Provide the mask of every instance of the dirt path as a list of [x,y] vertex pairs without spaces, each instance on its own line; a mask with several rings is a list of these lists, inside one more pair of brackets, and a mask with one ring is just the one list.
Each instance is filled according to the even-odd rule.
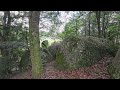
[[[107,71],[107,67],[106,66],[109,61],[109,60],[112,58],[108,56],[106,57],[105,57],[100,61],[96,64],[90,67],[80,68],[76,70],[68,71],[69,70],[62,71],[56,70],[54,67],[54,62],[47,63],[45,67],[45,70],[42,76],[41,75],[41,79],[108,79],[110,78]],[[30,69],[26,72],[22,73],[18,75],[16,75],[10,78],[13,79],[31,79],[32,73],[31,75],[31,71]]]

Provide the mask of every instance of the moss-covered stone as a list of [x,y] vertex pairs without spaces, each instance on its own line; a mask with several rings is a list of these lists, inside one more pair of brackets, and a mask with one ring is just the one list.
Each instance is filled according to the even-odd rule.
[[113,76],[114,71],[115,73],[115,68],[113,67],[111,63],[107,66],[107,69],[111,79],[115,78]]
[[111,77],[111,78],[116,79],[120,79],[120,49],[119,49],[115,57],[108,66],[108,71]]
[[[59,51],[60,52],[61,52],[60,56],[62,53],[62,57],[64,56],[64,62],[61,60],[63,60],[63,59],[59,59],[59,61],[63,62],[60,64],[59,65],[63,64],[64,67],[64,63],[65,62],[66,63],[67,61],[68,68],[76,68],[90,66],[94,64],[100,60],[101,60],[101,59],[107,52],[107,47],[108,45],[107,40],[98,38],[96,37],[78,37],[73,36],[73,37],[66,38],[66,39],[62,41],[59,48],[60,48]],[[59,55],[56,58],[58,59],[58,57],[61,58]]]
[[119,46],[114,44],[113,44],[111,41],[107,50],[110,55],[114,57],[115,57],[116,54],[119,48]]
[[56,58],[56,54],[58,50],[59,46],[60,48],[60,43],[56,42],[52,44],[50,44],[52,45],[48,47],[48,49],[52,56],[52,60],[55,60]]
[[31,66],[30,53],[29,49],[28,51],[27,49],[25,52],[24,51],[20,61],[19,67],[21,72],[25,70],[27,70],[25,69],[29,66]]
[[60,70],[63,70],[68,68],[68,66],[67,62],[66,62],[63,54],[59,52],[57,52],[56,56],[56,60],[55,67]]
[[40,48],[40,53],[43,65],[44,65],[48,62],[52,60],[52,56],[48,49],[49,48]]

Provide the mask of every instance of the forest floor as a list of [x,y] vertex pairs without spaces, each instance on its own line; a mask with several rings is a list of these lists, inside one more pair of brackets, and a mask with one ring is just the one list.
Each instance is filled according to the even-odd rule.
[[[99,62],[94,65],[90,67],[78,68],[80,69],[72,70],[65,70],[63,71],[57,70],[54,68],[54,64],[55,62],[53,61],[46,64],[44,69],[45,69],[44,73],[43,74],[40,78],[41,79],[110,79],[110,77],[107,71],[107,63],[113,58],[109,56],[104,56],[106,57],[102,58]],[[10,79],[31,79],[32,77],[31,69],[30,69],[25,72],[12,76]]]

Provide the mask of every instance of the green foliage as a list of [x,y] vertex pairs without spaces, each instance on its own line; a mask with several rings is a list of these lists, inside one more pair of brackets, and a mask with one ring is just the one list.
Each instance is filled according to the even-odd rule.
[[119,46],[112,43],[109,44],[109,49],[108,47],[107,51],[111,56],[115,57],[116,54],[119,48]]
[[7,57],[0,57],[0,77],[1,79],[6,78],[7,78],[12,71],[12,69],[17,67],[17,64],[13,58]]
[[1,42],[0,44],[0,48],[3,49],[10,49],[23,48],[28,48],[27,44],[24,42],[12,41],[7,41],[5,42]]
[[42,47],[44,48],[48,48],[48,40],[44,40],[42,43]]
[[63,31],[63,35],[61,34],[63,38],[65,38],[71,36],[78,35],[79,33],[79,31],[77,30],[79,30],[81,26],[81,22],[79,17],[77,16],[75,17],[74,18],[69,21],[71,22],[68,22],[65,26],[65,31]]
[[[61,23],[58,16],[59,16],[60,12],[58,11],[41,11],[40,18],[41,21],[43,21],[43,22],[40,22],[40,28],[44,28],[45,26],[44,21],[50,21],[51,21],[51,28],[48,26],[45,27],[49,28],[49,32],[43,31],[41,31],[40,36],[53,38],[54,40],[59,37],[63,39],[63,43],[55,43],[48,47],[48,41],[46,40],[42,42],[42,47],[40,50],[40,55],[43,62],[42,63],[44,64],[50,60],[56,60],[57,64],[58,67],[63,68],[63,69],[68,67],[69,65],[69,68],[75,68],[89,66],[93,65],[95,63],[103,57],[105,53],[109,53],[110,55],[115,56],[117,52],[119,43],[120,33],[120,12],[118,11],[101,11],[100,20],[101,36],[110,40],[111,40],[111,43],[107,42],[107,40],[99,38],[100,39],[93,37],[80,37],[79,35],[83,36],[84,34],[88,35],[89,29],[90,31],[90,35],[98,37],[98,25],[96,21],[96,15],[94,11],[90,11],[91,13],[89,18],[89,11],[76,11],[80,13],[73,12],[73,15],[74,14],[72,18],[69,18],[70,21],[65,25],[64,30],[62,33],[58,33],[58,28]],[[1,21],[0,31],[0,46],[1,52],[2,54],[2,49],[10,54],[8,56],[0,57],[0,73],[1,77],[7,74],[15,67],[19,66],[21,70],[26,68],[30,65],[31,67],[30,52],[25,49],[28,48],[29,41],[27,40],[29,39],[28,34],[28,27],[24,27],[27,20],[25,20],[28,16],[28,12],[24,11],[19,11],[17,16],[14,11],[10,11],[11,21],[11,25],[9,29],[4,30],[2,24],[4,25]],[[112,70],[108,72],[114,73],[113,78],[118,78],[119,76],[119,68],[115,69],[120,65],[115,66],[116,64],[113,65],[109,66],[110,70]],[[2,22],[3,16],[0,16],[0,22],[1,20]],[[35,47],[34,47],[33,52],[35,48],[37,51],[38,49],[39,48]],[[21,17],[23,21],[18,21]],[[36,39],[32,37],[31,41],[32,42],[33,41],[32,39]],[[21,13],[19,12],[23,12],[23,16]],[[29,28],[32,30],[35,28]],[[5,41],[4,38],[8,38]],[[6,17],[7,21],[8,17]],[[105,37],[104,37],[104,33],[105,33]],[[120,61],[116,61],[117,63]],[[33,44],[36,42],[31,43]],[[115,59],[118,60],[119,58]],[[6,25],[7,27],[7,22]],[[8,35],[6,34],[9,33]]]
[[114,41],[114,39],[115,37],[120,35],[120,32],[118,30],[118,25],[114,25],[114,24],[108,27],[108,33],[110,33],[109,37],[107,38],[110,40]]
[[6,50],[9,52],[9,55],[5,57],[4,55],[4,60],[5,58],[4,62],[5,61],[9,64],[7,65],[10,72],[13,72],[11,70],[14,68],[19,67],[21,71],[21,66],[23,69],[24,65],[21,65],[25,63],[22,63],[26,60],[29,60],[26,58],[29,58],[27,54],[24,54],[24,50],[29,47],[25,44],[27,43],[22,42],[12,41],[9,42],[1,42],[0,47],[1,49]]
[[0,79],[5,78],[6,75],[8,71],[8,64],[7,59],[3,58],[0,58]]

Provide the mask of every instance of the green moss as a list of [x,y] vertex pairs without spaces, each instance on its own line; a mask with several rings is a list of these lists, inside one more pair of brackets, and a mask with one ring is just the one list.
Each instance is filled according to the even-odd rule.
[[120,71],[116,68],[110,63],[107,68],[109,74],[111,79],[120,79]]
[[108,66],[108,71],[111,77],[111,78],[116,79],[120,79],[120,61],[119,63],[120,59],[120,49],[119,49],[115,57]]
[[28,51],[27,49],[24,53],[23,51],[23,54],[21,58],[21,60],[19,66],[21,72],[25,70],[26,70],[26,68],[30,65],[31,66],[30,53],[29,49]]
[[79,67],[86,67],[90,66],[94,64],[99,60],[101,59],[101,55],[98,49],[94,47],[90,48],[92,47],[87,47],[85,51],[83,53],[81,57],[77,63],[79,64],[76,64],[78,68]]
[[107,67],[107,69],[111,79],[113,79],[113,73],[115,73],[115,69],[111,64],[111,62]]
[[78,63],[77,67],[84,67],[89,66],[90,62],[88,62],[85,58],[84,60],[82,59],[78,61]]
[[119,46],[118,45],[114,45],[113,43],[111,44],[109,44],[109,49],[108,47],[107,51],[111,56],[115,57],[116,54],[118,49],[119,49]]
[[59,52],[56,54],[56,62],[55,67],[58,69],[63,70],[68,68],[68,66],[67,62],[66,62],[63,54]]
[[86,67],[90,66],[94,64],[94,60],[93,62],[90,58],[86,57],[82,57],[82,59],[78,61],[78,67]]
[[63,64],[67,62],[68,68],[69,69],[73,68],[75,69],[81,67],[87,67],[92,65],[99,61],[106,53],[107,52],[106,49],[107,43],[106,45],[106,40],[97,38],[95,37],[79,37],[73,36],[75,37],[70,37],[63,40],[60,45],[60,51],[62,54],[62,55],[59,53],[56,58],[57,58],[58,61],[56,61],[60,64],[57,66],[61,66],[62,69],[65,65]]
[[32,67],[32,77],[36,79],[36,78],[40,78],[39,77],[42,73],[43,72],[43,68],[42,61],[40,56],[41,56],[39,52],[40,52],[38,48],[39,46],[38,47],[34,47],[31,51],[31,55]]

